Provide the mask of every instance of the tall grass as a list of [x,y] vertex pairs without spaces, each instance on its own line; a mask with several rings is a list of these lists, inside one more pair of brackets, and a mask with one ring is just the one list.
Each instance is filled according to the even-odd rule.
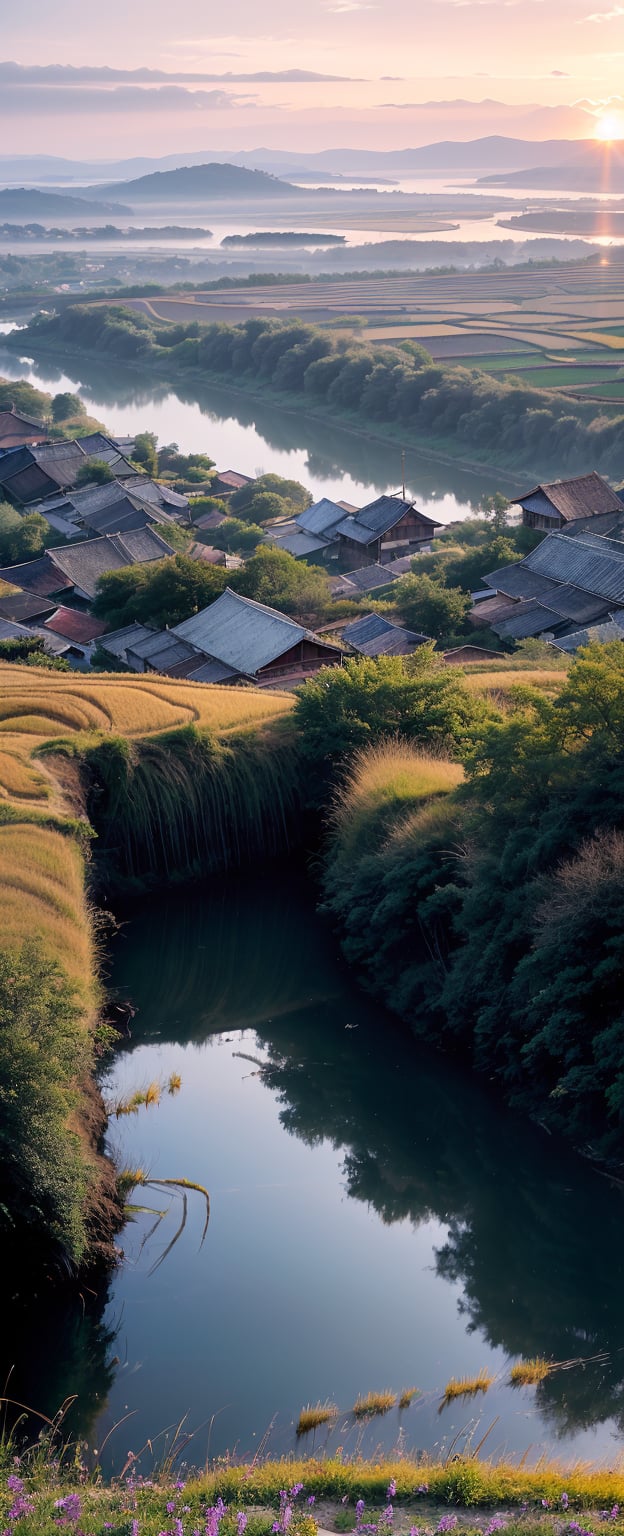
[[348,775],[335,797],[331,823],[335,850],[341,856],[349,860],[357,857],[362,848],[379,842],[384,832],[428,799],[447,794],[463,781],[463,769],[460,765],[441,756],[435,756],[405,742],[391,740],[362,750],[355,755]]
[[91,781],[89,807],[102,849],[107,851],[116,871],[123,876],[160,879],[228,869],[287,851],[299,836],[303,790],[295,738],[285,734],[278,742],[271,737],[240,734],[226,745],[192,727],[133,745],[122,739],[110,739],[85,754]]
[[446,1404],[460,1397],[471,1396],[488,1391],[495,1378],[484,1369],[471,1377],[451,1378],[446,1385],[441,1403]]

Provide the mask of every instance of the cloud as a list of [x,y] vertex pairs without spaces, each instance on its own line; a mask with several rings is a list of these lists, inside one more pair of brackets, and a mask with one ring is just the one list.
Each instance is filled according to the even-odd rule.
[[[321,82],[362,83],[345,76],[320,73],[294,68],[277,71],[264,70],[251,73],[235,71],[222,72],[206,71],[188,72],[156,70],[144,67],[130,70],[107,66],[35,65],[22,65],[12,61],[0,61],[0,84],[35,85],[42,86],[129,83],[151,86],[160,82],[176,82],[180,84],[221,82],[236,83],[317,83]],[[336,7],[359,8],[354,0],[337,0]]]
[[374,10],[379,8],[377,4],[369,3],[369,0],[323,0],[323,7],[327,12],[335,14],[346,14]]
[[624,16],[624,6],[620,5],[614,5],[611,10],[602,12],[595,12],[579,19],[579,25],[584,22],[597,23],[599,24],[613,20],[619,19]]
[[93,87],[88,90],[59,86],[50,86],[43,89],[36,85],[5,86],[0,95],[0,114],[8,116],[15,115],[54,114],[94,115],[104,113],[139,113],[150,114],[168,112],[202,113],[254,106],[258,100],[254,96],[234,94],[220,90],[206,91],[190,91],[184,87],[168,86],[145,88],[138,86],[119,86],[108,89]]
[[556,78],[571,78],[568,72],[557,69],[550,70],[551,77]]

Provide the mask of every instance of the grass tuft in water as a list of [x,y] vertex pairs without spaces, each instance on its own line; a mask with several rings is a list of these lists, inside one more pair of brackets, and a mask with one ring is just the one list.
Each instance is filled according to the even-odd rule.
[[463,1396],[471,1396],[481,1392],[487,1392],[495,1379],[485,1370],[471,1377],[451,1378],[444,1389],[443,1404]]
[[396,1403],[396,1394],[388,1389],[380,1392],[370,1392],[363,1396],[358,1396],[353,1406],[353,1412],[356,1417],[374,1416],[387,1413]]
[[308,1405],[302,1409],[300,1413],[296,1432],[298,1436],[304,1434],[325,1423],[332,1421],[338,1415],[338,1407],[333,1403],[327,1401],[322,1404]]
[[399,1396],[399,1409],[405,1409],[410,1405],[415,1396],[420,1395],[420,1389],[413,1387],[408,1389],[404,1389]]
[[525,1361],[518,1362],[512,1366],[510,1374],[510,1381],[513,1386],[534,1385],[544,1380],[552,1368],[546,1360],[540,1357],[534,1357]]

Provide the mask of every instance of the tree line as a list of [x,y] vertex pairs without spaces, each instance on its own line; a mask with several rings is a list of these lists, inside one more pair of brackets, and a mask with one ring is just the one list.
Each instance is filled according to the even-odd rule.
[[407,340],[394,347],[373,346],[362,339],[340,337],[302,321],[255,317],[239,325],[163,324],[118,305],[76,306],[52,317],[36,316],[26,334],[30,344],[67,345],[157,369],[161,374],[216,375],[240,384],[262,385],[336,416],[353,417],[424,438],[470,457],[564,473],[596,465],[605,474],[621,475],[624,440],[624,418],[523,383],[519,378],[499,379],[476,369],[435,362],[420,344]]

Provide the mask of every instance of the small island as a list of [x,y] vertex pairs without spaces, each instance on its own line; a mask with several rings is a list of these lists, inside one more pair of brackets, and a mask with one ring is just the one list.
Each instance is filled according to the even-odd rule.
[[226,236],[221,241],[221,247],[256,246],[304,246],[308,245],[337,246],[346,244],[346,236],[327,233],[317,233],[286,231],[277,232],[263,231],[239,235],[235,234]]

